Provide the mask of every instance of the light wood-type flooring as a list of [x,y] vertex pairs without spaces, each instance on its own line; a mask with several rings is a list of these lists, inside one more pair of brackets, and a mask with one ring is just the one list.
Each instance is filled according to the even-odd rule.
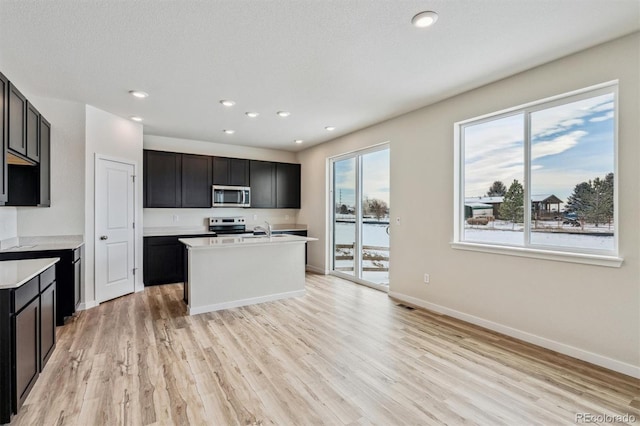
[[58,329],[58,346],[22,409],[11,424],[108,425],[190,424],[195,425],[275,424],[280,425],[348,424],[411,425],[447,424],[520,425],[532,424],[551,425],[574,424],[578,413],[597,415],[632,415],[640,422],[640,381],[446,317],[422,310],[404,308],[386,294],[333,277],[308,274],[307,296],[187,317],[180,284],[153,287],[82,312],[67,325]]

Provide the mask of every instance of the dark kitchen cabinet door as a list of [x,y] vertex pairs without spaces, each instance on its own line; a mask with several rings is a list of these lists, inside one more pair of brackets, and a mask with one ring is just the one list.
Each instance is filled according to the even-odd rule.
[[251,208],[276,208],[276,163],[270,162],[250,160],[251,203]]
[[186,208],[207,208],[211,207],[212,203],[211,199],[212,195],[212,157],[208,156],[187,154],[182,154],[182,175],[181,179],[182,183],[181,192],[181,207]]
[[276,195],[277,197],[276,208],[290,208],[299,209],[301,200],[301,186],[300,182],[301,176],[301,168],[300,164],[281,163],[277,163],[276,170],[277,174],[276,179],[277,184]]
[[26,154],[28,158],[36,163],[40,161],[40,134],[39,130],[40,122],[40,115],[33,105],[27,101],[26,118],[26,131],[25,135],[26,139],[26,147],[27,149]]
[[56,284],[54,280],[41,294],[40,299],[40,370],[41,372],[54,350],[56,342]]
[[178,237],[174,236],[169,236],[165,237],[144,237],[143,255],[144,281],[145,286],[172,283],[182,282],[184,275],[184,268],[183,245],[178,241]]
[[243,186],[249,186],[250,181],[249,172],[249,160],[223,157],[213,157],[213,184],[216,185]]
[[45,118],[41,116],[39,129],[40,135],[40,152],[39,163],[40,193],[38,206],[47,207],[51,206],[50,161],[50,155],[51,149],[50,145],[51,141],[51,125]]
[[9,83],[8,121],[9,126],[8,131],[8,148],[16,152],[25,156],[27,152],[26,139],[26,121],[27,101],[26,99],[13,84]]
[[182,154],[168,152],[145,150],[143,159],[144,163],[144,207],[148,207],[171,208],[180,207],[182,203],[182,184],[181,180],[182,176]]
[[213,157],[212,163],[213,165],[213,177],[212,181],[213,185],[229,185],[229,159],[224,157]]
[[0,205],[4,205],[7,200],[7,172],[6,151],[8,143],[8,110],[9,88],[9,80],[0,72]]
[[233,186],[250,186],[249,165],[249,160],[243,159],[229,158],[229,184]]
[[18,412],[39,374],[39,349],[38,345],[39,341],[39,309],[40,299],[36,297],[14,317],[15,355],[15,380],[14,378],[16,400],[14,400],[14,412]]

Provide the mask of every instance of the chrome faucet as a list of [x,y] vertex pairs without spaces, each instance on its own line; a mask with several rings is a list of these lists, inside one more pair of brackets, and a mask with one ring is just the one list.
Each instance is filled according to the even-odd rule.
[[261,231],[265,233],[267,237],[271,237],[272,233],[272,226],[269,222],[265,221],[266,227],[259,225],[255,226],[254,228],[254,232],[257,231]]

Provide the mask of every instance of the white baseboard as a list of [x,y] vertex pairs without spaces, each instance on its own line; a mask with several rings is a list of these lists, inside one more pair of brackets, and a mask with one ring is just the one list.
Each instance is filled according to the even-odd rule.
[[640,378],[640,367],[610,358],[568,345],[563,343],[539,336],[504,325],[442,306],[400,293],[389,291],[389,296],[401,301],[429,310],[442,314],[504,334],[544,348],[552,350],[617,372],[631,376],[636,378]]
[[90,309],[98,306],[100,304],[95,301],[83,302],[78,305],[78,306],[77,310],[80,311]]
[[311,265],[306,264],[306,271],[312,272],[324,275],[327,275],[328,273],[329,272],[324,269]]
[[193,315],[238,307],[261,303],[283,299],[287,298],[304,296],[307,291],[303,289],[294,291],[269,295],[246,299],[201,306],[193,308],[189,305],[188,311],[189,315]]

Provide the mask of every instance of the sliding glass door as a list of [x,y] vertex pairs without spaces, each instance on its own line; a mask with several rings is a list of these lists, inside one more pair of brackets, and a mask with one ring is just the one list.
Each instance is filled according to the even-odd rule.
[[332,160],[332,198],[333,272],[359,282],[384,289],[388,288],[389,280],[389,256],[390,252],[389,231],[390,184],[389,179],[389,146],[385,145],[339,157]]

